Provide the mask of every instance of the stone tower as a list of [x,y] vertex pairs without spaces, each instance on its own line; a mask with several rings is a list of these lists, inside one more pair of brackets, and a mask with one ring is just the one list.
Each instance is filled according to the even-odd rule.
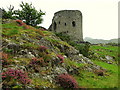
[[55,13],[53,19],[52,18],[52,23],[48,30],[59,33],[63,33],[69,35],[71,40],[75,41],[73,40],[83,41],[83,37],[82,26],[82,13],[78,10],[61,10],[63,11],[59,11]]

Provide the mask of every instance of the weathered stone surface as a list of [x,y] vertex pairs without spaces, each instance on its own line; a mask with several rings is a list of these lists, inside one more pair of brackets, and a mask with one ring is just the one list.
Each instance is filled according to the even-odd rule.
[[65,50],[65,54],[69,57],[73,56],[74,55],[78,55],[79,53],[79,51],[72,47],[69,47],[69,48]]
[[7,46],[8,49],[11,49],[13,54],[18,53],[18,52],[20,49],[20,45],[18,44],[13,43],[9,43]]
[[107,55],[107,56],[104,57],[108,60],[113,60],[113,57]]
[[61,32],[67,34],[71,36],[71,38],[70,36],[71,40],[76,40],[83,41],[83,37],[82,26],[82,13],[78,10],[61,10],[63,11],[59,11],[55,13],[53,19],[52,18],[52,23],[49,28],[50,31],[57,32]]
[[[98,70],[102,69],[102,68],[94,64],[90,59],[85,57],[81,54],[80,54],[78,50],[68,44],[69,43],[64,42],[54,34],[52,34],[44,36],[40,35],[36,32],[35,33],[36,37],[30,37],[30,33],[19,34],[18,37],[11,38],[3,37],[3,44],[2,48],[6,48],[11,49],[14,51],[15,55],[8,53],[11,54],[10,57],[12,61],[10,66],[9,64],[8,66],[14,69],[20,69],[27,72],[31,78],[36,78],[41,80],[42,81],[41,79],[45,79],[51,83],[55,83],[55,77],[60,74],[66,73],[79,75],[81,70],[85,70],[93,72],[94,70]],[[40,50],[40,46],[48,47],[47,48],[47,50],[43,51]],[[38,85],[39,84],[31,83],[35,85],[31,86],[34,87]],[[59,55],[63,58],[62,60],[57,56]],[[47,84],[45,87],[41,85],[40,87],[42,88],[46,88]],[[4,71],[9,67],[6,67],[2,70]],[[35,81],[33,80],[34,82],[41,83],[36,80]],[[102,73],[99,74],[102,75]],[[50,32],[45,32],[48,33]],[[75,24],[77,25],[77,23]],[[77,28],[77,26],[75,27]],[[39,36],[39,40],[38,38]],[[67,23],[66,24],[67,26]],[[26,31],[27,33],[27,30]]]
[[66,68],[60,67],[55,67],[54,73],[57,74],[67,73],[68,72],[64,69]]

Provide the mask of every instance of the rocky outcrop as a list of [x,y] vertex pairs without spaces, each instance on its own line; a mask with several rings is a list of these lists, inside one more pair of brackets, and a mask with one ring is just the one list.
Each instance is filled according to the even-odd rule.
[[[8,80],[10,79],[4,77],[3,82],[4,80],[3,87],[26,87],[33,88],[37,87],[42,88],[52,88],[59,87],[59,86],[55,81],[56,76],[60,74],[66,73],[74,75],[75,74],[79,74],[79,71],[82,70],[86,70],[90,71],[101,70],[102,68],[94,64],[90,59],[85,57],[81,54],[80,54],[78,50],[77,50],[73,47],[67,43],[63,41],[53,33],[46,31],[36,29],[30,26],[26,26],[30,28],[25,30],[23,26],[19,26],[19,24],[14,21],[8,23],[7,21],[4,21],[3,27],[3,31],[2,46],[2,51],[5,53],[1,53],[2,57],[1,59],[3,63],[3,72],[7,72],[6,70],[10,68],[17,70],[21,70],[28,73],[29,78],[31,79],[31,83],[27,85],[23,85],[23,84],[18,81],[20,80],[15,79],[16,81],[13,80],[9,81]],[[17,33],[15,34],[13,33],[12,35],[12,31],[15,29]],[[6,83],[7,81],[10,82],[11,83]]]

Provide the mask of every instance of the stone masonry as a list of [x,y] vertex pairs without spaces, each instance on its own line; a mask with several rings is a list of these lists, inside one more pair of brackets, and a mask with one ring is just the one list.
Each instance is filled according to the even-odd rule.
[[50,26],[48,30],[59,33],[63,33],[69,35],[71,40],[76,41],[76,40],[79,41],[83,41],[83,37],[82,26],[82,13],[78,10],[63,10],[56,12],[54,15],[54,16],[52,20],[52,24]]

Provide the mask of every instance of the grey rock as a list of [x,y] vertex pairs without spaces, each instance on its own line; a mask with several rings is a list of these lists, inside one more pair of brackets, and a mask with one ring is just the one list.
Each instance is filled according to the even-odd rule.
[[55,67],[54,73],[59,74],[63,73],[67,73],[68,72],[64,69],[66,68],[60,67]]
[[13,43],[9,43],[7,46],[8,49],[12,49],[13,50],[12,53],[14,53],[14,54],[18,52],[20,49],[20,45],[18,44]]
[[68,57],[71,57],[73,55],[78,55],[79,53],[80,52],[73,47],[69,47],[69,49],[66,49],[65,52]]
[[42,77],[47,80],[49,80],[52,84],[54,76],[52,75],[47,75]]
[[20,56],[21,55],[23,55],[27,54],[27,51],[26,50],[23,50],[19,51]]
[[113,57],[107,55],[107,56],[104,57],[108,60],[113,60]]

